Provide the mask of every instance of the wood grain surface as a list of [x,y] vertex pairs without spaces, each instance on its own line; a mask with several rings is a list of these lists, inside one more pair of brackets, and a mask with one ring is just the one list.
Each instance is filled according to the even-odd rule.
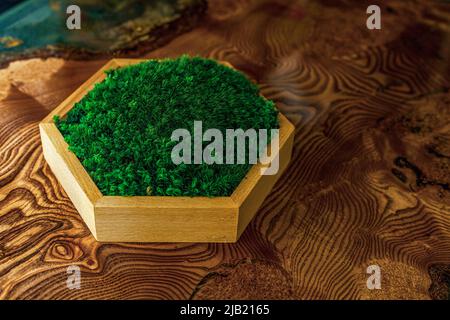
[[[17,61],[0,71],[0,299],[140,299],[278,298],[289,299],[446,299],[449,291],[450,241],[450,63],[450,6],[448,2],[427,0],[353,1],[348,0],[282,1],[223,0],[210,2],[207,16],[197,28],[178,37],[163,47],[148,53],[146,57],[159,58],[187,53],[228,61],[258,82],[265,96],[276,101],[282,112],[297,126],[292,162],[238,242],[234,244],[113,244],[96,242],[45,162],[40,144],[38,122],[104,64],[105,60],[82,62],[57,59]],[[382,30],[366,29],[366,7],[376,3],[382,7]],[[367,290],[366,267],[378,263],[382,273],[382,290]],[[71,291],[66,287],[67,267],[72,265],[81,267],[81,289]]]

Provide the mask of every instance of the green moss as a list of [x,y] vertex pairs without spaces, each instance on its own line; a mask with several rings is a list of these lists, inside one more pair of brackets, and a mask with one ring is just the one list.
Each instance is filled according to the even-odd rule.
[[277,111],[273,103],[261,97],[258,88],[243,75],[212,60],[184,56],[176,59],[151,60],[135,65],[107,71],[107,77],[74,106],[64,119],[55,116],[55,122],[69,145],[69,149],[74,152],[104,195],[210,196],[227,196],[231,194],[252,166],[248,164],[225,165],[189,164],[174,165],[171,160],[171,151],[176,142],[172,142],[170,138],[174,129],[185,128],[193,134],[193,121],[203,121],[203,132],[209,128],[218,128],[225,136],[225,129],[265,129],[278,128]]

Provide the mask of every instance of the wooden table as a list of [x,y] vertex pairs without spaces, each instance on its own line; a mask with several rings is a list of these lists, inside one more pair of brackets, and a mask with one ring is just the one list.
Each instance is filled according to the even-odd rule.
[[[382,9],[382,30],[368,30],[366,8],[373,1],[212,1],[207,16],[199,26],[145,56],[149,58],[173,57],[186,53],[228,61],[259,83],[265,96],[274,100],[280,109],[296,126],[294,154],[290,166],[237,244],[113,244],[95,242],[43,158],[37,123],[107,60],[69,61],[55,58],[16,61],[0,72],[0,299],[109,299],[156,299],[213,298],[290,299],[447,298],[450,279],[450,59],[450,3],[437,1],[378,1]],[[368,265],[380,265],[382,278],[382,290],[369,290],[366,285]],[[69,290],[66,285],[67,268],[72,265],[81,267],[81,289]]]

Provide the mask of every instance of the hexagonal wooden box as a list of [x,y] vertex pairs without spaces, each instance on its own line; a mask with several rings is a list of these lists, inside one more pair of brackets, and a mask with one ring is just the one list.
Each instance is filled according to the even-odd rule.
[[280,113],[279,162],[279,172],[275,175],[261,175],[261,169],[268,168],[256,163],[230,197],[183,197],[139,196],[103,196],[75,154],[68,150],[68,145],[52,120],[54,115],[64,117],[74,104],[82,98],[94,85],[105,78],[105,70],[141,62],[143,59],[112,59],[64,101],[39,124],[44,156],[50,167],[97,241],[118,242],[236,242],[290,161],[293,144],[294,126]]

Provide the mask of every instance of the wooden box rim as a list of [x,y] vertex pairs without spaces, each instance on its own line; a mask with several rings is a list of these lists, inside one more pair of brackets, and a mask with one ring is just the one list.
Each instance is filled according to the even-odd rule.
[[[234,191],[231,196],[211,197],[164,196],[111,196],[103,195],[75,154],[68,150],[68,145],[52,119],[56,115],[63,116],[67,114],[73,106],[78,101],[93,88],[95,84],[102,81],[106,76],[105,71],[112,68],[116,68],[134,64],[149,60],[150,59],[111,59],[80,87],[66,99],[45,118],[40,122],[40,127],[52,135],[57,142],[55,146],[60,154],[65,154],[71,161],[68,162],[71,172],[75,176],[79,175],[85,181],[84,190],[96,207],[107,207],[111,206],[118,207],[138,206],[147,207],[169,207],[169,208],[190,206],[219,208],[224,207],[238,207],[244,201],[248,191],[248,185],[247,181],[258,181],[262,176],[259,170],[264,169],[263,165],[259,163],[252,166],[252,167]],[[280,149],[293,132],[295,128],[283,114],[279,113],[280,136],[279,141]],[[70,165],[74,162],[79,162],[81,167]]]
[[[68,150],[68,146],[53,120],[54,115],[64,116],[85,94],[106,77],[105,70],[129,65],[149,60],[147,59],[111,59],[48,115],[39,125],[44,156],[55,175],[97,241],[120,242],[236,242],[251,220],[277,180],[286,168],[290,160],[293,146],[294,126],[279,112],[279,171],[273,176],[261,174],[261,170],[269,168],[259,163],[252,166],[249,171],[231,195],[227,197],[143,196],[107,196],[102,194],[75,154]],[[226,65],[232,68],[231,64],[220,62]]]

